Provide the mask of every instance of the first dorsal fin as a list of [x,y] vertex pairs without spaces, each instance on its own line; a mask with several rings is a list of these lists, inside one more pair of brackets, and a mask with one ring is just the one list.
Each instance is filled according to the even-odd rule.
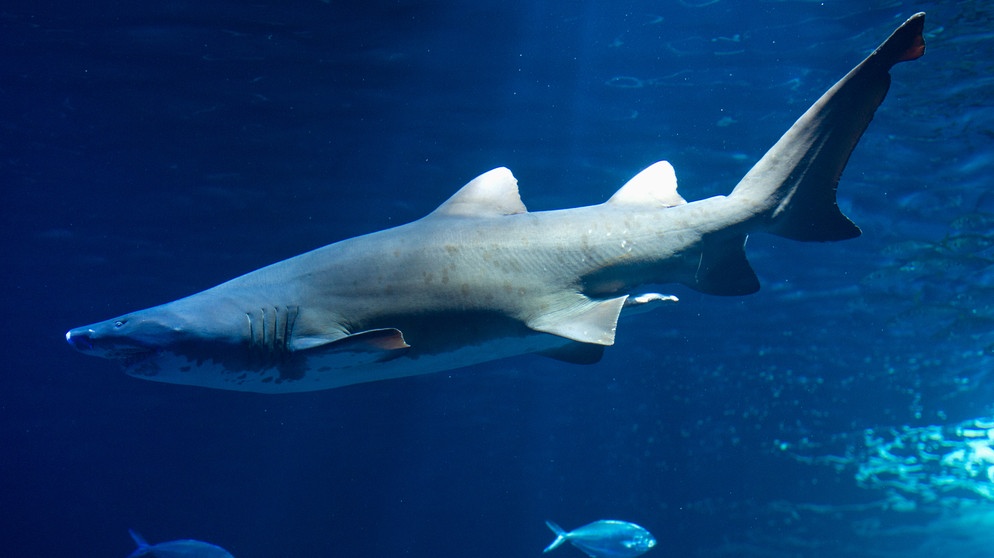
[[520,199],[516,180],[510,170],[504,166],[487,172],[470,181],[429,215],[440,215],[474,217],[491,217],[527,213],[527,209]]
[[688,203],[677,193],[677,181],[673,167],[667,161],[660,161],[643,170],[630,180],[609,199],[607,203],[616,205],[651,206],[671,207]]

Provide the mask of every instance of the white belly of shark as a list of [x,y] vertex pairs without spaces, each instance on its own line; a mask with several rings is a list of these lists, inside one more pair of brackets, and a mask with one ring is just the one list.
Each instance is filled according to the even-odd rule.
[[605,347],[613,345],[620,316],[675,301],[675,297],[639,291],[643,286],[678,283],[711,295],[742,295],[758,291],[759,283],[743,250],[748,234],[763,232],[801,241],[834,241],[857,237],[861,231],[837,209],[835,192],[842,170],[889,88],[891,67],[924,54],[924,13],[912,17],[809,108],[727,195],[688,203],[677,193],[675,172],[667,162],[656,163],[635,176],[602,205],[529,213],[520,198],[512,172],[501,167],[475,178],[429,215],[410,224],[338,242],[255,271],[183,299],[68,331],[65,338],[78,351],[118,361],[131,376],[165,382],[243,391],[278,393],[320,390],[364,382],[451,370],[511,356],[533,353],[579,364],[597,363]]
[[[266,393],[287,393],[323,390],[352,384],[431,373],[456,369],[522,354],[537,354],[581,364],[595,362],[599,359],[602,346],[583,347],[568,339],[548,334],[522,332],[519,336],[508,332],[507,336],[488,336],[434,353],[425,353],[409,347],[396,354],[369,347],[303,353],[274,364],[256,366],[246,363],[232,368],[223,360],[207,356],[161,350],[124,368],[132,376],[156,381],[221,389]],[[676,297],[651,293],[640,297],[648,308],[656,303],[675,302]],[[457,321],[452,324],[457,327],[461,324]]]

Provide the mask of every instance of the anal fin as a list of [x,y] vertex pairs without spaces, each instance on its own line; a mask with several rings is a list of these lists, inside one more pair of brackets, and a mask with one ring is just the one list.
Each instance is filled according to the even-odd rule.
[[688,286],[706,294],[730,296],[751,294],[759,290],[760,286],[758,278],[747,260],[745,252],[746,236],[737,236],[730,238],[711,238],[705,240],[693,283]]

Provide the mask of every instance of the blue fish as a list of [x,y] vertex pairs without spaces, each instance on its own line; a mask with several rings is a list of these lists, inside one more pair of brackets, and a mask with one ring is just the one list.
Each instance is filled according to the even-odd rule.
[[222,548],[206,542],[188,539],[171,541],[151,545],[138,533],[133,530],[129,530],[130,535],[139,547],[126,558],[148,557],[153,558],[234,558],[229,552]]
[[656,541],[650,532],[638,525],[624,521],[612,520],[600,520],[567,532],[554,522],[546,521],[547,526],[556,534],[556,538],[543,552],[549,552],[567,541],[588,555],[592,558],[630,558],[641,555],[656,545]]

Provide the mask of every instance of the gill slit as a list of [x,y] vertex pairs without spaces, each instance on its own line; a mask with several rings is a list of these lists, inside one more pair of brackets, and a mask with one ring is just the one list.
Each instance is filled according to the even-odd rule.
[[272,307],[263,307],[245,313],[248,324],[248,341],[251,350],[272,357],[288,354],[291,352],[291,343],[293,336],[293,329],[299,313],[299,306],[276,306]]

